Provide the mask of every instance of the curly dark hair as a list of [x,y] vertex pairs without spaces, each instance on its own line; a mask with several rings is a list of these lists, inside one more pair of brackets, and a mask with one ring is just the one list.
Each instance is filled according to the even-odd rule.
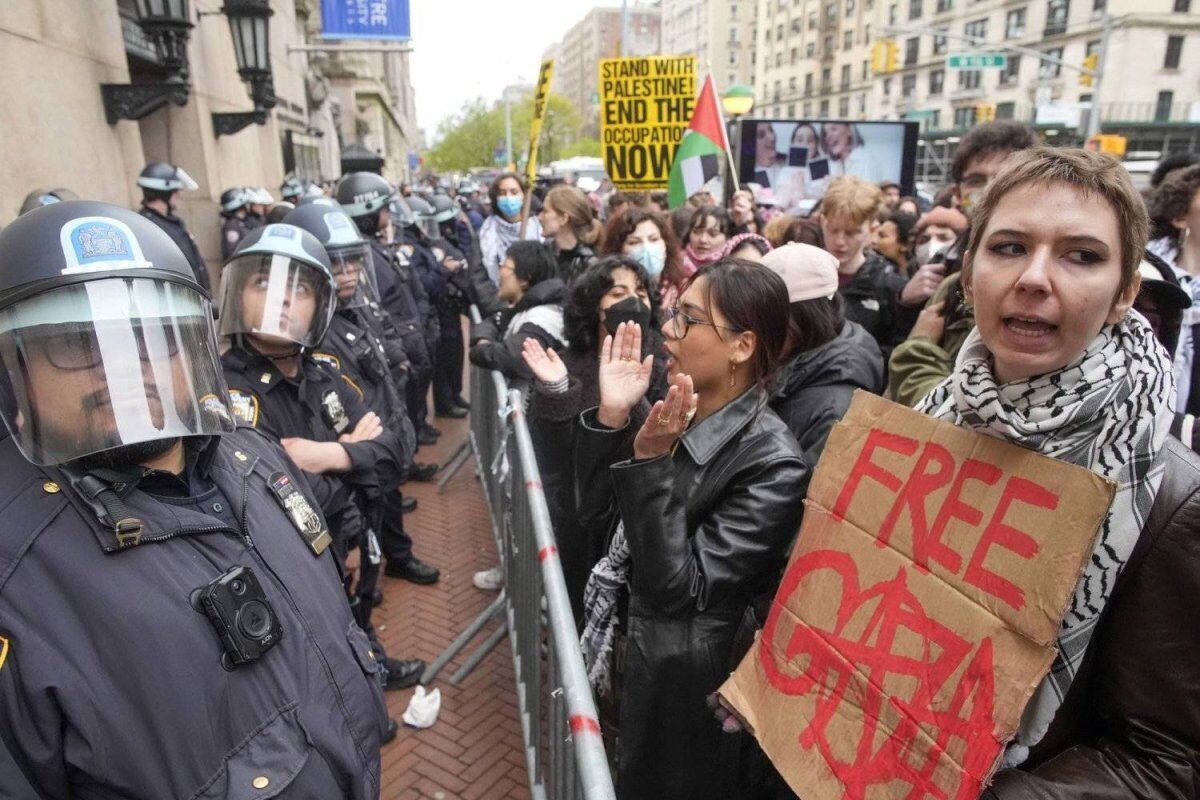
[[1148,208],[1153,228],[1152,237],[1166,237],[1175,242],[1179,241],[1181,231],[1173,225],[1173,220],[1186,215],[1200,187],[1200,163],[1171,173],[1150,196]]
[[598,252],[600,256],[615,255],[622,255],[625,240],[642,222],[651,221],[657,226],[666,246],[666,253],[663,271],[660,281],[673,282],[681,278],[681,266],[680,245],[672,226],[661,214],[647,207],[628,206],[609,220],[601,236]]
[[614,285],[612,274],[616,269],[625,269],[635,273],[639,286],[647,288],[651,301],[651,316],[650,327],[655,330],[659,325],[657,297],[650,276],[640,263],[628,257],[617,254],[603,257],[582,273],[571,285],[568,297],[564,307],[564,333],[572,351],[582,354],[597,348],[600,322],[600,301]]

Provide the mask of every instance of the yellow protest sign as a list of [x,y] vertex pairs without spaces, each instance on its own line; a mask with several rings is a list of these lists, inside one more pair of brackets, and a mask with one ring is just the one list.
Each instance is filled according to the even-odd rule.
[[530,127],[530,139],[526,175],[528,184],[532,186],[536,177],[536,166],[538,145],[547,105],[553,69],[553,60],[546,60],[541,63],[534,101],[534,112]]
[[696,101],[696,60],[694,56],[650,56],[644,57],[603,59],[599,62],[600,126],[606,173],[618,189],[633,191],[665,190],[676,150],[689,124]]

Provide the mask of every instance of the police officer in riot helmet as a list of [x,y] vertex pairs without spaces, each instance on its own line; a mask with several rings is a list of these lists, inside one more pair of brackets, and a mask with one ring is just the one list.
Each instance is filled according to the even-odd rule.
[[246,187],[249,202],[247,208],[248,214],[247,218],[252,228],[258,228],[266,224],[265,219],[268,209],[275,202],[273,197],[264,187]]
[[[326,360],[351,378],[363,390],[365,404],[383,419],[386,428],[398,431],[405,448],[407,474],[416,448],[415,434],[408,416],[405,398],[407,369],[398,372],[403,384],[397,386],[389,366],[388,344],[372,310],[377,304],[369,245],[352,221],[336,203],[326,199],[322,202],[303,205],[290,214],[285,221],[312,233],[326,249],[337,286],[338,309],[315,357]],[[384,513],[380,533],[389,576],[403,578],[419,584],[433,584],[439,579],[439,571],[413,555],[412,540],[405,530],[403,519],[405,500],[398,491],[384,491]],[[393,359],[406,357],[401,350]]]
[[34,209],[0,234],[0,412],[10,436],[0,444],[0,558],[6,566],[0,584],[0,786],[6,796],[26,798],[236,796],[269,789],[273,796],[378,798],[380,789],[379,746],[389,722],[367,634],[353,624],[323,518],[309,502],[305,477],[274,442],[234,422],[218,358],[211,304],[182,252],[163,231],[132,211],[99,202],[72,201]]
[[300,197],[304,194],[304,185],[297,177],[287,177],[280,186],[281,199],[288,202],[295,204]]
[[61,187],[53,189],[36,189],[27,194],[19,211],[19,216],[42,206],[64,201],[79,199],[77,195],[70,190]]
[[166,232],[183,253],[192,269],[196,279],[207,292],[211,293],[211,283],[207,269],[193,237],[187,230],[183,220],[174,214],[180,191],[197,189],[199,185],[180,167],[162,162],[152,162],[144,168],[137,179],[137,184],[142,190],[143,198],[140,213]]
[[[339,480],[354,491],[370,526],[364,543],[372,561],[364,566],[359,595],[369,599],[360,605],[359,622],[371,633],[369,614],[380,552],[374,531],[380,526],[386,494],[393,493],[407,461],[398,431],[388,429],[379,415],[366,406],[356,387],[345,380],[338,368],[313,356],[335,316],[337,287],[327,252],[313,235],[300,228],[282,223],[265,226],[249,235],[223,269],[220,333],[231,345],[221,358],[235,416],[279,441],[298,467],[323,479]],[[386,667],[388,689],[414,685],[424,669],[423,661],[388,659],[375,641],[379,661]]]
[[265,219],[266,224],[280,223],[296,206],[292,203],[287,201],[281,200],[273,205],[268,212]]
[[233,187],[224,191],[220,197],[220,213],[223,218],[221,246],[223,260],[230,258],[243,238],[253,229],[247,218],[250,199],[248,192],[244,187]]
[[439,321],[439,336],[436,344],[432,385],[435,413],[439,417],[461,418],[467,415],[469,405],[462,395],[463,387],[462,376],[465,353],[460,317],[468,310],[471,287],[466,268],[473,241],[470,225],[455,202],[447,194],[437,194],[432,199],[428,212],[418,217],[416,229],[409,234],[416,245],[425,247],[445,278],[442,289],[437,296],[435,306]]
[[406,398],[410,419],[416,431],[419,444],[434,444],[440,433],[427,422],[426,398],[433,372],[431,353],[426,334],[431,313],[428,295],[417,271],[411,267],[406,253],[399,248],[400,242],[385,241],[393,232],[389,210],[396,192],[380,175],[367,172],[358,172],[345,175],[337,185],[336,200],[353,220],[370,244],[381,306],[388,314],[396,336],[400,337],[410,365]]

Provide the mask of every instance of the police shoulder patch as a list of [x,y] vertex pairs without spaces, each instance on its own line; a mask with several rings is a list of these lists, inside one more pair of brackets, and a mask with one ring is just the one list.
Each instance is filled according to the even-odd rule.
[[317,362],[333,367],[336,370],[341,371],[340,359],[336,355],[328,353],[313,351],[310,356]]
[[0,669],[3,669],[10,649],[9,641],[5,636],[0,636]]
[[234,389],[230,389],[229,393],[232,409],[235,415],[245,423],[253,427],[257,427],[259,416],[259,402],[257,396]]

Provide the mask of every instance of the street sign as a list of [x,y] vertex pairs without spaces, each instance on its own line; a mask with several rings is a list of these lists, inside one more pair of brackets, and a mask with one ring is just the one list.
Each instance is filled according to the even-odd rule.
[[1006,55],[1002,53],[980,53],[976,54],[949,54],[946,60],[947,69],[977,69],[990,68],[1003,69],[1006,65]]

